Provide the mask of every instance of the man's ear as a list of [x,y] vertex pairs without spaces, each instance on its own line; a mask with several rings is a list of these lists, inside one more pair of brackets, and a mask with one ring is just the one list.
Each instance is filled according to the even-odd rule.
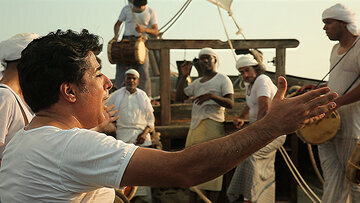
[[67,101],[71,103],[72,103],[76,102],[77,98],[76,100],[76,92],[75,85],[71,83],[62,83],[60,86],[60,93],[63,98]]

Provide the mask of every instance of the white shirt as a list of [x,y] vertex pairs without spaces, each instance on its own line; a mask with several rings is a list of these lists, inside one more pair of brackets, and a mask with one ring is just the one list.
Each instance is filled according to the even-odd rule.
[[258,100],[259,97],[264,96],[270,98],[271,102],[276,93],[277,89],[277,88],[273,83],[269,77],[263,74],[260,74],[255,80],[252,86],[250,91],[248,82],[245,87],[246,87],[246,92],[250,92],[250,95],[246,95],[246,103],[249,108],[249,119],[250,123],[252,123],[256,121],[258,116],[259,107]]
[[136,22],[146,28],[151,28],[152,26],[153,25],[158,24],[157,15],[155,11],[151,8],[147,6],[143,12],[139,13],[132,12],[132,8],[130,5],[126,5],[122,10],[119,16],[118,21],[125,22],[125,27],[124,36],[130,36],[134,35],[135,36],[139,36],[139,33],[135,30],[136,26]]
[[0,125],[0,160],[2,157],[2,153],[4,150],[6,145],[12,138],[17,132],[25,126],[25,122],[19,105],[17,101],[18,100],[22,106],[23,109],[29,122],[32,120],[33,116],[21,99],[10,87],[4,84],[0,84],[0,116],[1,120]]
[[[231,81],[228,76],[218,73],[208,81],[204,82],[200,82],[201,78],[199,78],[192,82],[189,86],[184,89],[184,93],[191,98],[192,96],[197,97],[203,95],[207,93],[213,93],[219,96],[224,96],[228,94],[234,94],[233,87]],[[208,100],[201,105],[193,104],[191,117],[191,121],[190,128],[195,129],[201,121],[208,118],[222,123],[225,119],[225,108],[221,106],[212,100]]]
[[[151,105],[150,100],[146,94],[143,90],[137,88],[136,92],[132,94],[124,87],[112,93],[107,103],[108,105],[113,104],[118,111],[119,118],[116,122],[116,138],[121,140],[127,143],[135,143],[138,135],[142,133],[148,125],[151,129],[154,129],[155,118],[153,112],[154,111]],[[148,146],[152,145],[150,134],[148,133],[146,136],[145,142],[140,146]]]
[[104,134],[88,130],[76,128],[68,130],[64,130],[51,126],[44,126],[39,128],[28,130],[20,130],[6,147],[2,161],[3,164],[0,170],[0,190],[1,202],[80,202],[85,200],[88,202],[114,202],[114,190],[109,188],[119,186],[125,170],[133,154],[137,147],[131,144],[127,144]]
[[[329,78],[328,86],[333,92],[337,92],[340,97],[353,82],[357,78],[360,73],[360,40],[355,45],[341,61],[331,72]],[[360,101],[356,102],[342,106],[336,110],[340,113],[341,124],[341,129],[337,132],[336,138],[360,138]],[[330,62],[332,68],[336,62],[337,63],[343,55],[338,55],[337,52],[340,44],[336,44],[333,48],[331,53]],[[348,93],[352,89],[356,87],[360,84],[359,78],[352,86]]]

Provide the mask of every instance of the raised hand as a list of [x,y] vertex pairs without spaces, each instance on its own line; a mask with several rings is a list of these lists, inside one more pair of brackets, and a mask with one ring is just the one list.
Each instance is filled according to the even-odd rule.
[[337,97],[336,93],[327,94],[331,90],[327,87],[319,88],[320,89],[311,90],[301,95],[295,97],[289,98],[285,98],[284,96],[287,88],[287,84],[285,78],[279,76],[278,81],[278,90],[274,98],[270,107],[269,112],[264,118],[267,122],[270,128],[274,128],[283,134],[287,134],[293,132],[298,129],[302,128],[307,123],[309,123],[309,119],[318,119],[323,117],[326,112],[330,111],[336,107],[336,104],[332,101]]
[[181,66],[181,72],[182,76],[186,77],[190,75],[192,67],[192,62],[190,61],[184,61],[184,62]]

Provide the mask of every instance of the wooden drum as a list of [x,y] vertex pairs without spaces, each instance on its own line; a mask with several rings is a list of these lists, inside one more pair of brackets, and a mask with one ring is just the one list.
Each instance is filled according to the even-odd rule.
[[309,125],[307,125],[303,128],[299,130],[296,131],[296,133],[299,138],[306,143],[315,145],[324,143],[328,141],[334,137],[339,129],[340,129],[340,122],[341,124],[339,112],[335,111],[334,111],[329,114],[327,114],[324,118]]
[[108,43],[108,58],[110,63],[113,64],[119,63],[130,64],[144,64],[146,56],[146,47],[144,42],[141,37],[135,40],[125,39],[119,42],[112,40]]

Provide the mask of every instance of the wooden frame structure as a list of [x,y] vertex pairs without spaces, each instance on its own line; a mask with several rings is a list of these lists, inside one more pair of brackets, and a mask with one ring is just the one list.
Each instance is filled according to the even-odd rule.
[[[229,45],[227,41],[213,40],[177,40],[151,39],[146,42],[147,49],[160,50],[160,80],[161,114],[161,125],[171,125],[171,118],[170,93],[171,89],[170,78],[170,49],[200,49],[206,47],[210,47],[214,49],[229,49]],[[299,45],[299,41],[295,39],[264,39],[256,40],[233,40],[231,41],[233,45],[234,49],[245,49],[256,48],[260,49],[267,48],[276,48],[276,56],[275,60],[276,70],[275,76],[277,77],[281,75],[285,77],[285,66],[286,48],[295,48]]]

